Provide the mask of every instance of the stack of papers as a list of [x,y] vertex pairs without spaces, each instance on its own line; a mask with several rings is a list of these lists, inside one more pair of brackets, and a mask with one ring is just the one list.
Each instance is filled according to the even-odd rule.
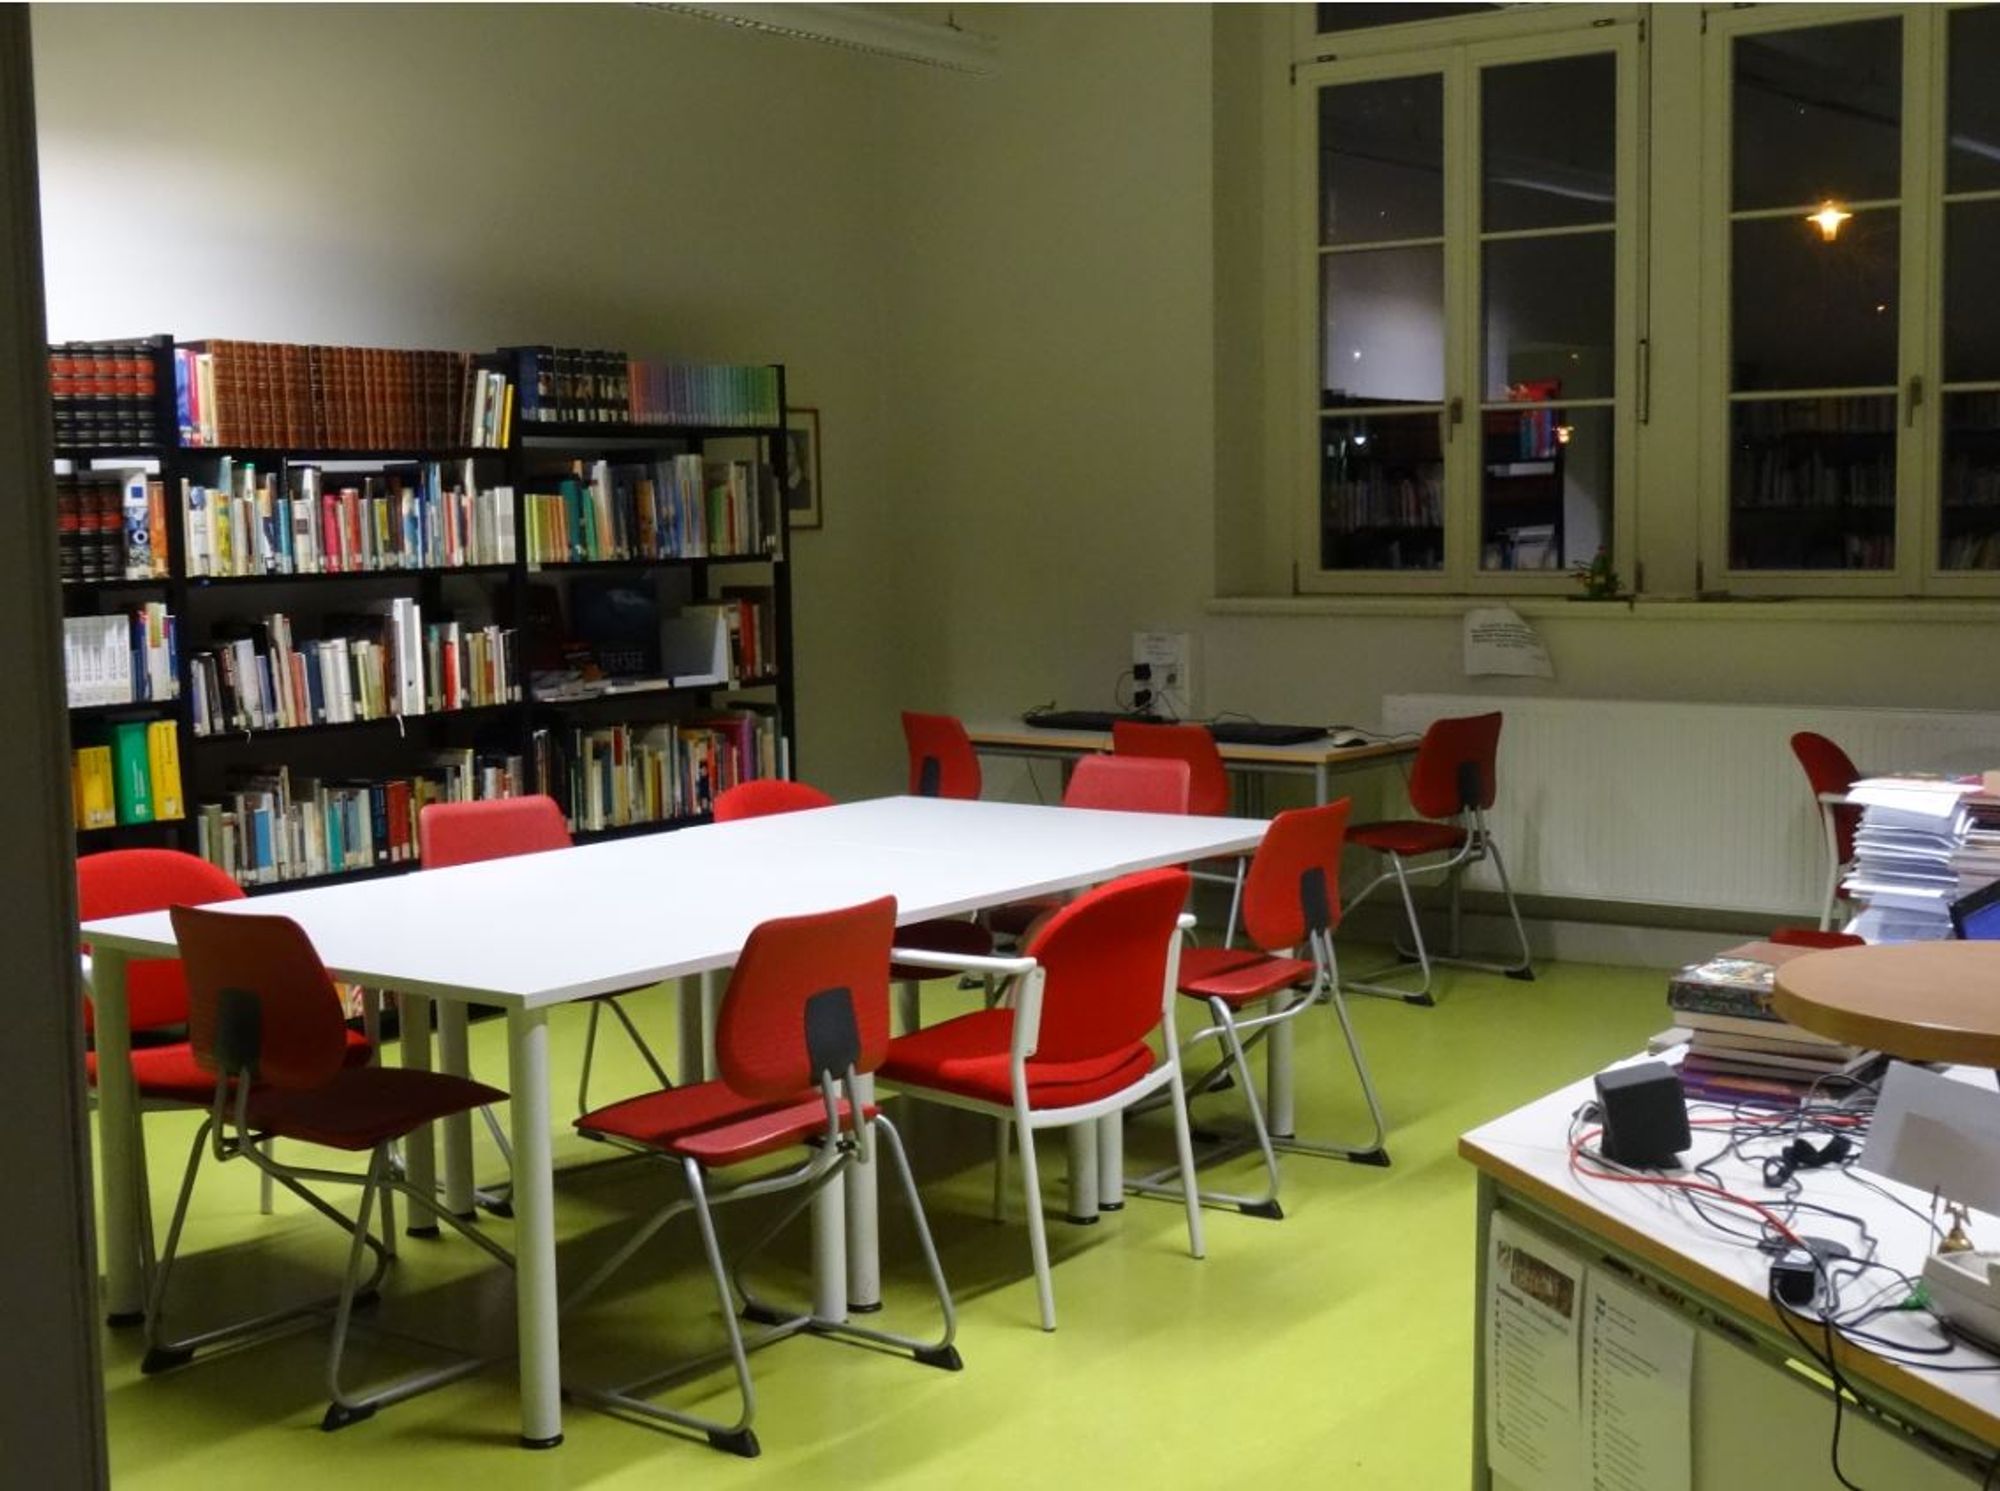
[[1961,865],[1972,821],[1965,799],[1979,790],[1976,783],[1929,777],[1883,777],[1862,780],[1849,790],[1848,799],[1864,808],[1857,835],[1854,867],[1843,885],[1862,909],[1846,929],[1873,942],[1904,942],[1948,939],[1952,934],[1949,909],[1955,899],[1993,877]]

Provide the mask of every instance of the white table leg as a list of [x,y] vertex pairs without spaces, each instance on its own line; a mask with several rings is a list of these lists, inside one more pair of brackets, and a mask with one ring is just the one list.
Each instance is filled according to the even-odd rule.
[[[421,1200],[411,1200],[405,1232],[412,1237],[435,1237],[438,1233],[435,1202],[437,1177],[435,1139],[432,1125],[425,1125],[411,1132],[403,1143],[408,1183]],[[428,996],[404,993],[399,997],[401,1054],[403,1067],[428,1072],[433,1069],[431,1018],[432,1003]]]
[[831,1323],[845,1322],[848,1317],[848,1278],[846,1256],[845,1181],[824,1183],[815,1194],[811,1206],[813,1269],[813,1312],[816,1318]]
[[705,1075],[703,996],[701,980],[695,977],[684,977],[678,981],[677,991],[678,1043],[678,1063],[676,1069],[680,1084],[684,1086],[701,1081]]
[[[845,1206],[847,1306],[852,1313],[869,1313],[882,1307],[879,1249],[878,1178],[882,1162],[878,1141],[876,1151],[869,1165],[851,1165],[842,1180],[846,1189]],[[856,1077],[857,1094],[865,1105],[873,1100],[875,1080],[870,1074]]]
[[1067,1143],[1068,1219],[1073,1224],[1093,1223],[1098,1219],[1099,1205],[1098,1174],[1098,1124],[1095,1120],[1071,1124],[1065,1130]]
[[1273,1026],[1268,1040],[1268,1059],[1266,1111],[1269,1131],[1274,1137],[1289,1138],[1296,1134],[1294,1087],[1294,1021],[1287,1020]]
[[1325,761],[1320,761],[1314,766],[1315,805],[1323,806],[1328,803],[1330,786],[1329,769]]
[[546,1010],[514,1010],[508,1013],[510,1109],[514,1152],[512,1195],[517,1298],[518,1368],[522,1415],[521,1441],[528,1448],[550,1448],[562,1442],[558,1317],[558,1290],[553,1199],[550,1072]]
[[[465,1111],[442,1121],[443,1204],[448,1212],[460,1218],[471,1217],[475,1212],[472,1155],[472,1114]],[[459,1077],[470,1077],[466,1004],[452,999],[439,1004],[437,1038],[440,1070]]]
[[1098,1120],[1096,1124],[1098,1206],[1101,1211],[1118,1211],[1123,1205],[1123,1112],[1114,1112]]
[[103,1172],[102,1189],[105,1273],[103,1305],[109,1325],[134,1325],[143,1319],[145,1284],[143,1220],[150,1202],[137,1140],[138,1108],[130,1061],[130,1031],[126,984],[127,956],[121,951],[93,949],[91,975],[95,1041],[98,1058],[98,1113]]

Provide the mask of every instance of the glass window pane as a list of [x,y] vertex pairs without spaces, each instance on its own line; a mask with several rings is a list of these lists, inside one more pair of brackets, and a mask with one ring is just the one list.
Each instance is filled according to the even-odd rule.
[[1488,68],[1481,73],[1481,113],[1483,188],[1482,228],[1488,232],[1611,221],[1615,205],[1616,103],[1616,57],[1608,52],[1592,55]]
[[1436,237],[1443,233],[1443,81],[1438,74],[1326,87],[1319,94],[1321,241],[1329,245]]
[[[1614,235],[1609,232],[1491,241],[1482,245],[1485,398],[1605,397],[1614,394],[1613,335],[1615,291]],[[1529,395],[1510,392],[1526,384],[1543,390]]]
[[2000,392],[1947,394],[1944,404],[1944,477],[1940,555],[1940,567],[1949,570],[2000,570]]
[[1828,198],[1845,202],[1898,197],[1900,188],[1901,22],[1893,18],[1740,36],[1734,43],[1733,205],[1737,210],[1815,203]]
[[1829,243],[1811,223],[1790,216],[1733,223],[1732,389],[1739,391],[1895,385],[1897,381],[1897,303],[1899,231],[1896,209],[1857,213]]
[[1321,33],[1345,31],[1484,13],[1501,9],[1500,4],[1460,3],[1363,3],[1359,0],[1336,0],[1336,3],[1321,3],[1316,6],[1316,30]]
[[1320,533],[1321,567],[1332,570],[1438,570],[1443,564],[1442,500],[1444,469],[1438,413],[1327,418],[1322,423]]
[[2000,201],[1958,202],[1947,205],[1944,319],[1944,376],[1947,381],[2000,380],[2000,295],[1995,294],[1995,278],[2000,269]]
[[1893,568],[1897,397],[1893,395],[1751,401],[1732,403],[1730,523],[1731,568],[1742,570],[1876,570]]
[[1324,342],[1322,406],[1442,401],[1444,394],[1443,251],[1441,245],[1328,254],[1322,260]]
[[2000,188],[2000,91],[1992,83],[2000,71],[2000,7],[1980,6],[1954,11],[1949,18],[1949,60],[1947,191],[1963,191]]
[[1606,408],[1571,410],[1548,408],[1515,412],[1489,409],[1484,413],[1481,543],[1481,568],[1492,571],[1563,570],[1586,563],[1611,544],[1613,411]]

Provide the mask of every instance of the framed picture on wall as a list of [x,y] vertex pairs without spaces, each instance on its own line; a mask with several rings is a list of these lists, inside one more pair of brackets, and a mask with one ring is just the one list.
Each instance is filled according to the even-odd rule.
[[819,411],[815,408],[794,407],[786,410],[786,485],[785,500],[792,529],[820,529],[823,525]]

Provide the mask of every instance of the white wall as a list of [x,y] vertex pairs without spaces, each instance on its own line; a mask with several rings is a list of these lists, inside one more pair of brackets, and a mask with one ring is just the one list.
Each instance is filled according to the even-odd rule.
[[526,342],[619,346],[663,356],[788,364],[792,403],[821,407],[828,528],[795,540],[801,768],[842,794],[881,790],[894,781],[901,750],[893,722],[893,587],[868,581],[892,532],[883,225],[888,177],[881,62],[629,6],[178,6],[34,7],[50,332],[56,338],[146,333],[471,348]]

